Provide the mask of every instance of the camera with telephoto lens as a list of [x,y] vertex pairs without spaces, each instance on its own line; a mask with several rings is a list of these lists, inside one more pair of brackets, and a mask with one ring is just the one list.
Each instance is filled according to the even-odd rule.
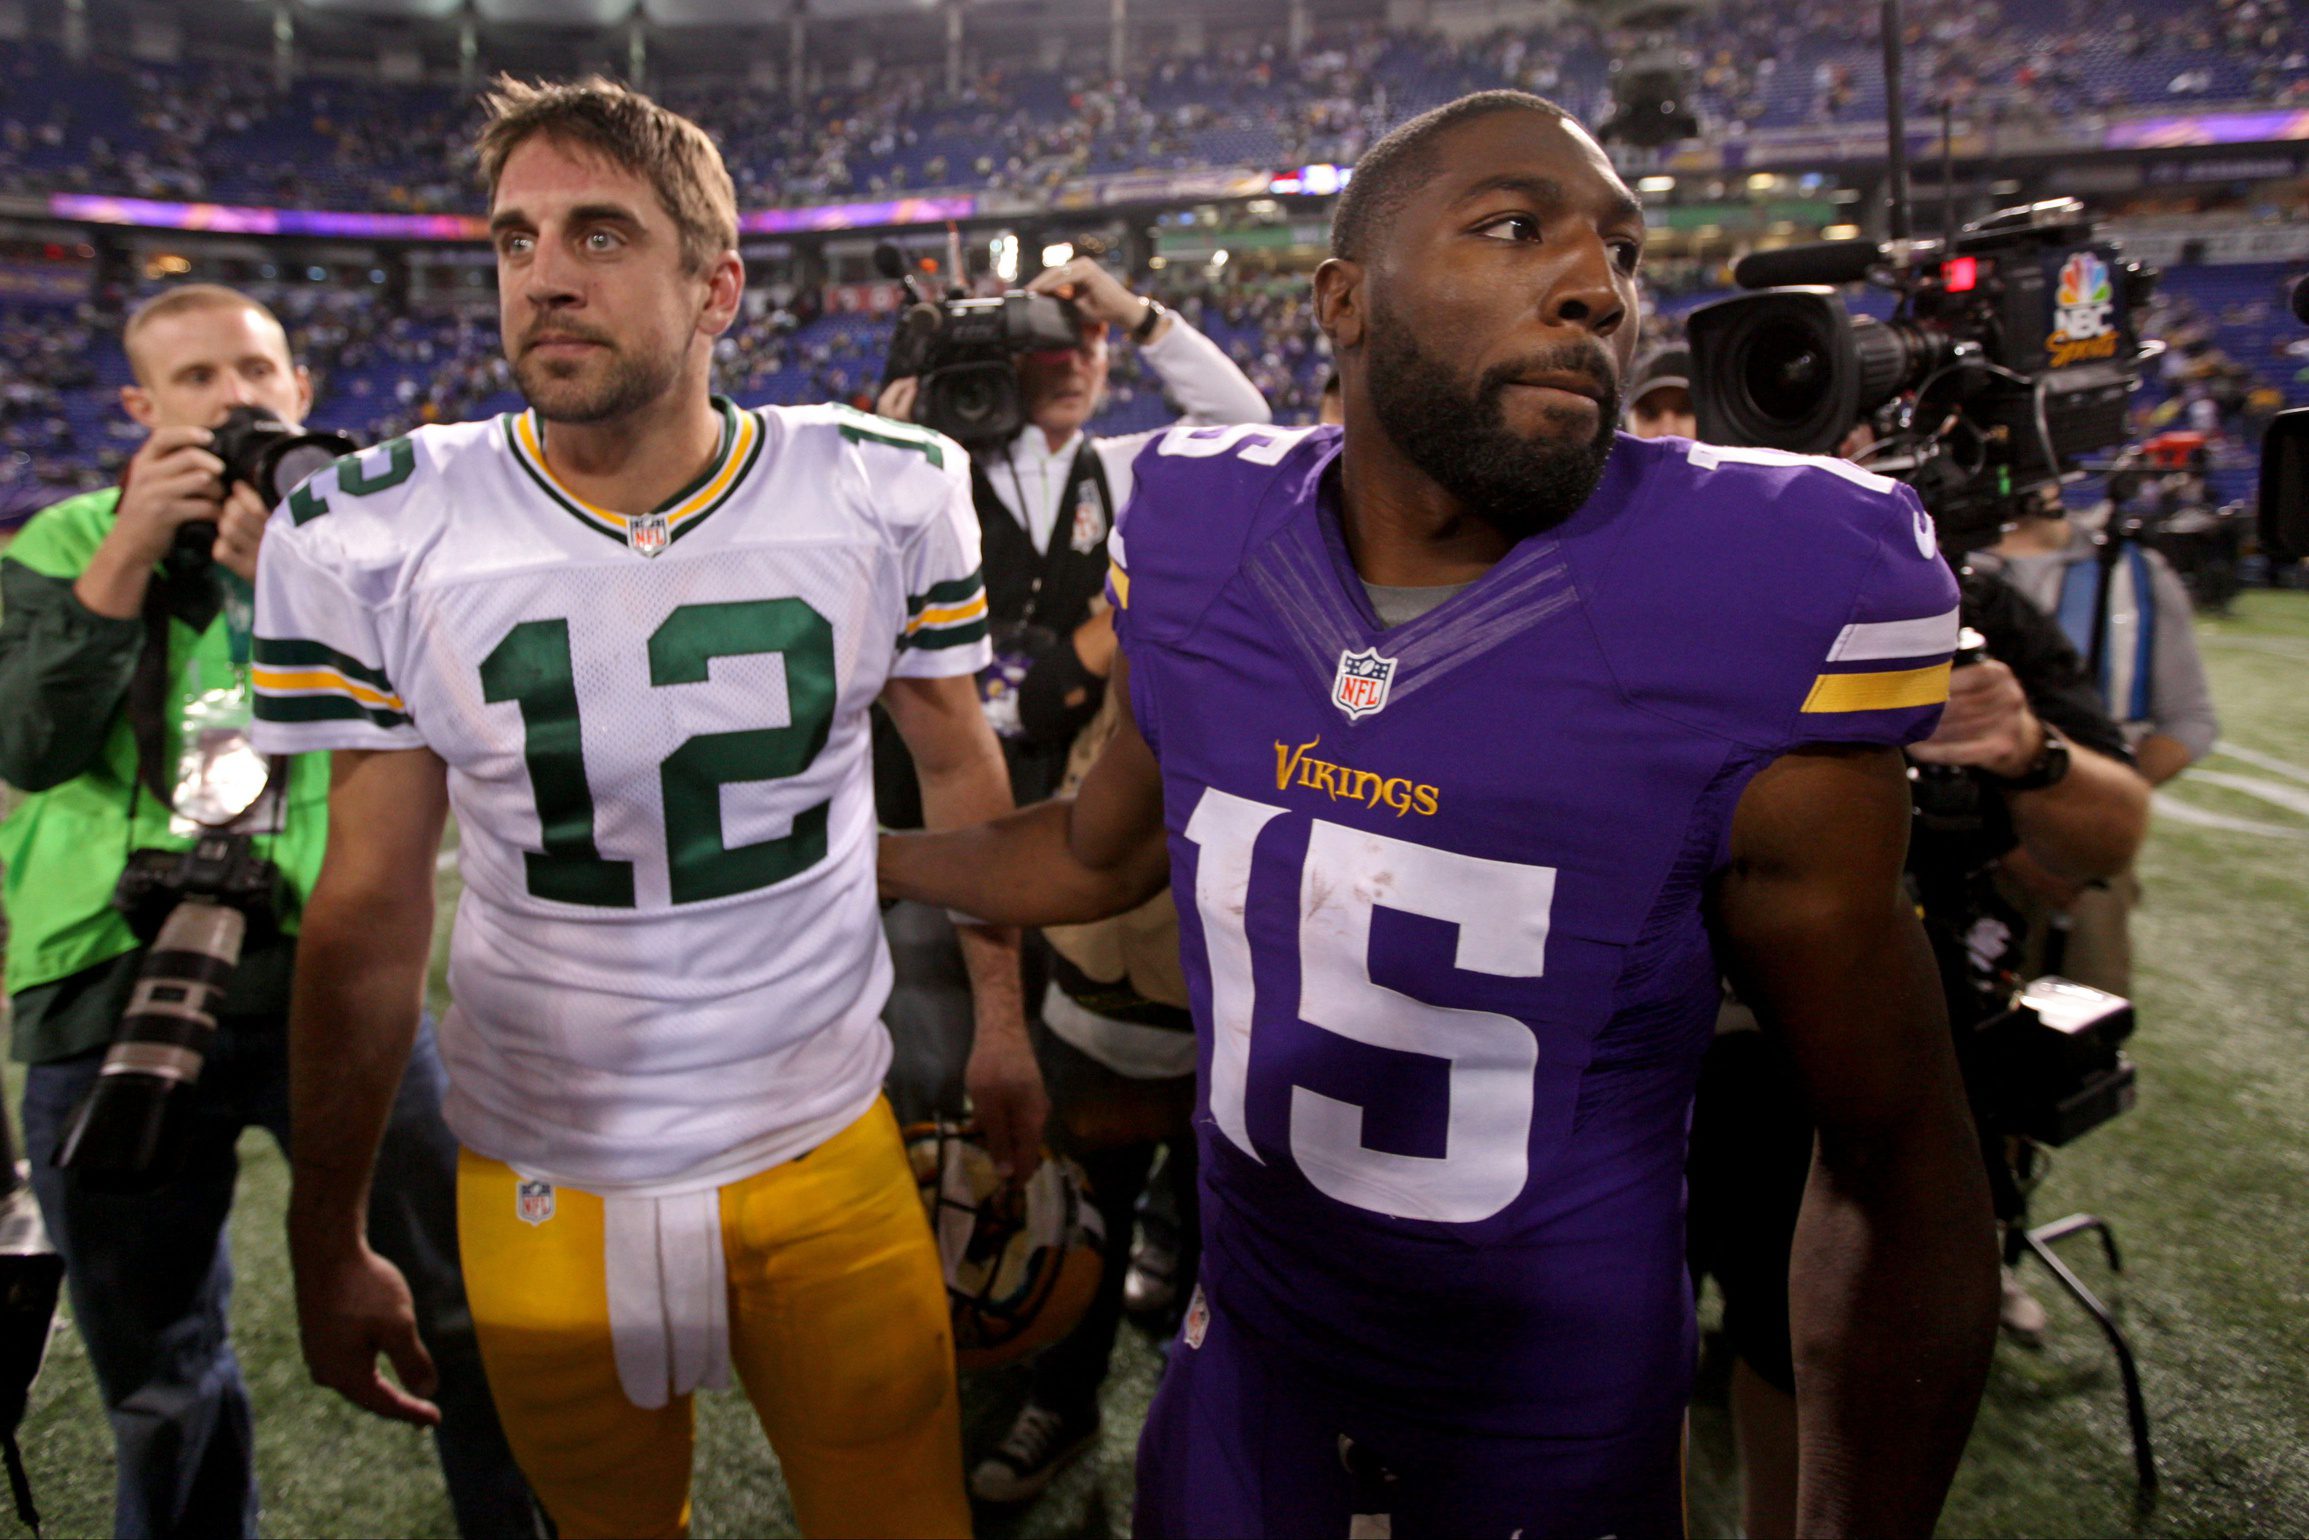
[[132,855],[114,893],[114,906],[149,947],[97,1078],[72,1112],[52,1159],[99,1190],[140,1193],[164,1184],[182,1169],[192,1096],[217,1030],[217,1013],[251,932],[266,934],[275,924],[278,869],[257,853],[248,835],[210,833],[186,850],[142,849]]
[[[1688,318],[1698,436],[1709,443],[1831,454],[1855,427],[1868,423],[1881,431],[1862,463],[1915,486],[1951,555],[1993,543],[2000,528],[2092,454],[2125,441],[2127,404],[2158,344],[2143,344],[2138,330],[2157,277],[2152,268],[2122,259],[2074,198],[2060,198],[2001,211],[1964,227],[1952,240],[1824,242],[1752,254],[1735,267],[1735,280],[1754,291],[1701,307]],[[1886,322],[1851,314],[1833,284],[1866,278],[1896,290],[1899,304]]]
[[874,253],[879,270],[902,285],[911,303],[898,320],[884,371],[884,383],[909,376],[919,379],[913,420],[968,445],[1001,442],[1017,432],[1025,419],[1015,360],[1023,354],[1078,348],[1084,341],[1084,318],[1076,305],[1049,295],[1014,290],[995,297],[969,298],[957,291],[935,301],[924,298],[894,244],[884,242]]
[[[301,482],[341,457],[358,452],[360,446],[347,435],[330,431],[293,428],[268,409],[253,405],[235,406],[214,430],[209,450],[224,462],[223,480],[227,488],[237,482],[252,486],[268,509],[276,506]],[[200,520],[179,527],[174,557],[197,564],[209,558],[218,530],[213,521]]]

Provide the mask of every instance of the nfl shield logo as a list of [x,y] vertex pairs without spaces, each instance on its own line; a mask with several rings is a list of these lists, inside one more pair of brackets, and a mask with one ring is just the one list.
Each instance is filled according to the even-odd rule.
[[1397,660],[1379,655],[1374,647],[1357,652],[1342,652],[1334,682],[1334,701],[1347,715],[1350,721],[1379,712],[1387,703]]
[[1205,1340],[1210,1320],[1210,1312],[1199,1282],[1191,1298],[1189,1307],[1184,1318],[1182,1335],[1185,1345],[1190,1349],[1199,1349]]
[[1075,509],[1070,538],[1071,549],[1078,554],[1087,554],[1095,550],[1107,534],[1107,520],[1104,508],[1094,488],[1084,487]]
[[629,545],[636,552],[645,556],[654,556],[665,550],[671,538],[668,523],[664,515],[656,513],[631,517],[627,524]]
[[555,1191],[550,1183],[539,1180],[522,1180],[516,1188],[516,1213],[520,1220],[533,1226],[541,1225],[553,1217],[555,1210]]

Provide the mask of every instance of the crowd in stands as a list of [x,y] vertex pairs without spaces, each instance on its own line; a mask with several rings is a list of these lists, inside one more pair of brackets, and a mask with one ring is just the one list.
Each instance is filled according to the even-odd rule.
[[[1609,115],[1611,67],[1654,41],[1577,13],[1561,24],[1465,41],[1371,26],[1317,39],[1295,57],[1279,45],[1139,56],[1123,74],[992,66],[949,95],[940,70],[886,70],[863,86],[822,89],[797,102],[778,92],[701,79],[664,88],[666,99],[716,132],[747,207],[944,188],[1041,188],[1079,176],[1130,170],[1347,163],[1393,121],[1468,90],[1512,84],[1548,94],[1594,122]],[[480,198],[470,170],[449,147],[469,142],[470,103],[453,88],[306,77],[278,90],[268,69],[225,64],[69,63],[51,43],[11,44],[0,69],[0,192],[68,190],[293,207],[473,212]],[[1910,98],[1919,108],[1947,100],[1969,121],[2049,121],[2125,106],[2309,103],[2309,48],[2289,0],[1910,0]],[[1876,122],[1883,108],[1873,8],[1837,0],[1725,0],[1682,25],[1668,41],[1689,61],[1702,132],[1714,140],[1799,124]]]
[[[472,420],[520,406],[489,310],[397,315],[370,290],[319,283],[247,284],[282,315],[317,384],[313,422],[374,442],[425,423]],[[2167,427],[2194,428],[2215,443],[2216,486],[2227,496],[2244,496],[2261,433],[2276,410],[2309,401],[2309,341],[2279,303],[2296,270],[2276,263],[2168,271],[2147,329],[2168,343],[2136,403],[2136,428],[2142,438]],[[137,295],[114,295],[104,304],[13,304],[0,311],[0,524],[12,523],[50,500],[116,475],[139,437],[118,406],[116,389],[130,378],[115,341],[122,309]],[[1226,349],[1270,401],[1280,424],[1312,422],[1330,360],[1303,275],[1223,275],[1175,263],[1144,285]],[[811,297],[769,290],[717,349],[717,386],[744,405],[840,401],[872,407],[889,338],[887,320],[818,311]],[[1108,399],[1094,431],[1114,435],[1156,426],[1176,415],[1133,348],[1117,345]],[[1715,294],[1703,290],[1662,299],[1644,321],[1647,344],[1679,339],[1683,314]],[[1854,298],[1865,308],[1887,302],[1881,294]]]

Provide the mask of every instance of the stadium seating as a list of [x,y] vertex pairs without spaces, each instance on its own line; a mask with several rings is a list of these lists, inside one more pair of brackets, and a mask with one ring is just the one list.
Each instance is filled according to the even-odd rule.
[[[1361,30],[1319,39],[1296,60],[1268,48],[1192,57],[1148,55],[1125,80],[998,66],[949,97],[933,75],[890,70],[865,87],[824,90],[799,103],[721,82],[672,82],[665,98],[716,131],[749,206],[946,187],[1038,186],[1065,175],[1111,171],[1348,162],[1389,122],[1474,88],[1527,85],[1595,117],[1608,107],[1609,64],[1632,40],[1581,20],[1459,44],[1425,34]],[[465,144],[472,111],[451,88],[302,77],[283,92],[266,74],[216,63],[72,65],[52,44],[12,45],[0,100],[0,191],[70,190],[315,208],[472,211],[480,201],[470,168],[444,147]],[[2206,0],[2146,0],[2113,17],[2081,0],[2031,0],[1991,7],[1925,0],[1912,6],[1911,100],[1919,109],[1949,98],[1970,117],[2051,120],[2111,107],[2309,101],[2309,60],[2277,10]],[[1879,121],[1883,105],[1872,9],[1818,0],[1728,0],[1676,36],[1697,65],[1696,103],[1711,138],[1812,123]]]

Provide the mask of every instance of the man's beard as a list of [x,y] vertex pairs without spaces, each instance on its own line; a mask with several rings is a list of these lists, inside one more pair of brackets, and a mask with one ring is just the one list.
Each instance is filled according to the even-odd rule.
[[513,366],[516,382],[523,395],[545,421],[583,426],[608,421],[628,414],[670,393],[678,380],[682,360],[672,353],[635,355],[605,341],[605,370],[591,378],[583,367],[565,372],[552,361],[525,350]]
[[[1413,328],[1376,311],[1372,321],[1367,379],[1375,415],[1392,441],[1413,464],[1470,511],[1515,542],[1556,527],[1583,506],[1596,489],[1613,448],[1621,392],[1611,360],[1599,342],[1574,343],[1493,366],[1469,387],[1447,361],[1421,349]],[[1552,370],[1590,374],[1605,390],[1595,431],[1582,443],[1517,434],[1505,421],[1504,394],[1513,382]]]

